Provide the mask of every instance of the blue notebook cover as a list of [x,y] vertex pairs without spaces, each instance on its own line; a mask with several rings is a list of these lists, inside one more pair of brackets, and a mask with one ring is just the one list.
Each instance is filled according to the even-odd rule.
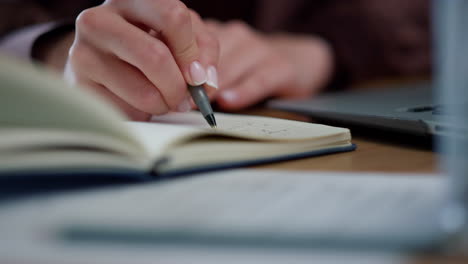
[[181,177],[191,176],[200,173],[219,170],[224,170],[257,165],[324,155],[352,151],[356,149],[356,145],[352,144],[351,145],[342,147],[337,147],[298,153],[291,155],[278,156],[267,158],[233,162],[219,163],[211,165],[178,169],[162,173],[158,172],[158,166],[161,162],[157,162],[152,172],[144,172],[136,170],[99,170],[81,169],[77,170],[31,171],[22,172],[4,173],[0,174],[0,201],[27,195],[46,193],[53,191],[60,191],[81,190],[89,188],[106,187],[122,184],[136,184],[150,181],[165,180]]
[[352,151],[356,149],[356,144],[352,144],[348,146],[333,147],[324,149],[297,153],[290,155],[274,156],[276,157],[264,158],[235,162],[221,163],[205,166],[194,167],[177,169],[169,172],[162,173],[158,173],[155,167],[155,173],[158,178],[170,178],[194,174],[204,172],[243,167],[265,164],[278,162],[299,159],[310,157],[332,154],[343,152],[347,152]]

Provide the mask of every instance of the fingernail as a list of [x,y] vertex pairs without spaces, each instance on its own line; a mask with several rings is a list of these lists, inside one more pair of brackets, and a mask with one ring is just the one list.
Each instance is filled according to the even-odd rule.
[[191,106],[190,102],[188,98],[185,98],[182,102],[177,108],[177,111],[182,112],[187,112],[191,110]]
[[209,66],[207,70],[207,81],[206,83],[210,86],[215,88],[218,89],[218,76],[216,68],[213,66]]
[[236,92],[229,90],[227,90],[221,93],[223,94],[219,95],[226,101],[230,102],[234,102],[238,100],[238,94]]
[[201,64],[197,61],[194,61],[190,66],[190,72],[192,80],[195,85],[201,85],[207,82],[207,74],[205,70]]

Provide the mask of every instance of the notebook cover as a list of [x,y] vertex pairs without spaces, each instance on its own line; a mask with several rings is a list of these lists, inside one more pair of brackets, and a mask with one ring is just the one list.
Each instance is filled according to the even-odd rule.
[[59,192],[77,190],[81,190],[99,187],[99,188],[125,184],[143,183],[149,181],[166,180],[179,177],[187,176],[191,176],[199,173],[265,164],[311,157],[351,151],[356,150],[356,145],[352,144],[344,147],[334,147],[318,150],[260,159],[249,160],[237,162],[220,163],[211,165],[178,169],[162,173],[158,172],[157,168],[162,161],[156,162],[153,172],[145,172],[134,170],[96,169],[80,169],[58,170],[49,171],[45,170],[30,172],[32,171],[23,171],[7,173],[0,173],[0,202],[12,198],[54,192]]
[[350,144],[352,145],[341,147],[334,147],[323,149],[292,154],[290,155],[286,155],[242,161],[234,162],[221,163],[210,165],[195,167],[176,169],[171,171],[163,172],[158,172],[157,167],[153,170],[155,170],[156,177],[161,178],[170,178],[199,173],[213,171],[217,170],[230,169],[258,165],[278,162],[305,158],[332,154],[353,151],[357,148],[355,144]]

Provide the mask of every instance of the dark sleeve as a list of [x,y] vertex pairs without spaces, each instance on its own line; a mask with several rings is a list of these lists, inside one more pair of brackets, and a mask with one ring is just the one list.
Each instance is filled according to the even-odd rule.
[[278,25],[278,29],[299,33],[310,33],[317,34],[328,40],[334,49],[337,67],[337,78],[346,84],[374,79],[414,76],[427,76],[430,71],[430,16],[430,0],[396,0],[386,1],[364,0],[302,0],[290,17],[283,25]]
[[37,40],[61,31],[73,29],[69,25],[79,13],[84,9],[100,3],[101,1],[79,1],[35,0],[10,0],[8,1],[0,1],[0,51],[21,58],[30,59],[33,53],[33,50]]

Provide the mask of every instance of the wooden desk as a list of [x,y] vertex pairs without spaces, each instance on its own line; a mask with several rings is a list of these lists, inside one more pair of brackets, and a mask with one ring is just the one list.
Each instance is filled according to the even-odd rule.
[[408,147],[391,145],[390,143],[381,143],[357,136],[352,140],[357,146],[357,150],[353,152],[335,154],[273,164],[260,166],[256,166],[259,168],[284,169],[291,170],[307,170],[330,171],[365,172],[365,171],[394,172],[437,172],[437,155],[428,150],[414,149]]
[[[429,150],[415,147],[394,144],[382,142],[374,139],[370,139],[360,135],[352,133],[353,141],[357,146],[357,150],[352,152],[336,154],[278,163],[259,166],[255,168],[285,169],[290,170],[306,170],[329,171],[366,172],[364,171],[393,172],[405,172],[424,173],[437,171],[437,154]],[[304,121],[310,121],[307,117],[282,111],[270,110],[262,108],[256,108],[243,112],[249,114],[276,117]]]
[[[415,147],[382,142],[364,137],[359,135],[353,135],[353,141],[357,146],[357,151],[303,159],[259,166],[254,168],[295,170],[306,171],[332,171],[355,172],[403,172],[426,173],[433,173],[437,172],[438,164],[437,166],[438,155],[432,151]],[[408,263],[421,264],[445,263],[464,264],[468,263],[468,257],[460,256],[443,256],[434,253],[432,254],[412,256]],[[257,108],[242,112],[248,114],[268,116],[304,121],[310,121],[307,117],[274,110],[270,110],[262,108]]]

